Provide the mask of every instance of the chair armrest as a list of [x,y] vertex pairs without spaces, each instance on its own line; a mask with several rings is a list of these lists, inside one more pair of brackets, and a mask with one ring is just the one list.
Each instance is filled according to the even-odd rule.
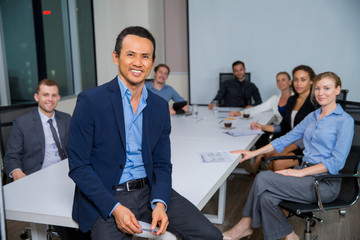
[[291,155],[289,156],[275,156],[268,158],[265,162],[265,164],[268,168],[269,163],[274,160],[280,160],[293,159],[302,160],[303,156],[301,155]]
[[360,174],[343,174],[339,173],[341,174],[329,174],[317,176],[314,180],[315,181],[321,181],[326,178],[359,178],[360,176]]
[[319,185],[321,180],[328,178],[359,178],[360,176],[359,174],[335,174],[337,175],[329,174],[325,174],[327,175],[322,175],[318,176],[315,178],[313,183],[315,188],[317,199],[318,205],[321,211],[326,212],[326,211],[323,206],[319,189]]

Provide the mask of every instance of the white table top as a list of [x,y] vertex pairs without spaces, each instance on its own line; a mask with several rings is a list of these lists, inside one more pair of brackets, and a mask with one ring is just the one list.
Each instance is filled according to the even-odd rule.
[[[199,115],[196,120],[191,116],[172,117],[171,149],[173,168],[173,188],[189,200],[201,210],[209,200],[236,167],[240,160],[237,155],[232,155],[234,162],[214,163],[202,163],[199,153],[206,152],[227,151],[241,149],[250,149],[260,136],[255,135],[235,137],[225,134],[223,128],[224,117],[229,118],[227,113],[218,113],[215,115],[205,107],[199,107]],[[259,115],[253,116],[249,119],[237,118],[231,121],[236,129],[248,129],[252,121],[257,121],[263,124],[268,123],[273,117],[273,112],[266,112]]]
[[5,214],[7,219],[22,221],[73,227],[78,227],[77,223],[71,219],[72,206],[75,186],[73,181],[68,176],[69,168],[67,159],[62,161],[19,180],[8,184],[4,186]]
[[[233,156],[234,162],[208,164],[202,163],[199,154],[201,152],[228,151],[238,149],[249,149],[257,139],[257,135],[238,137],[233,137],[223,133],[224,129],[219,128],[224,125],[220,122],[225,115],[221,112],[216,116],[205,107],[200,107],[199,116],[196,120],[191,116],[172,117],[171,149],[173,168],[173,188],[189,200],[201,210],[211,197],[236,167],[239,161],[237,156]],[[37,172],[17,181],[4,186],[4,192],[6,219],[46,224],[58,225],[72,227],[77,227],[77,223],[72,220],[71,215],[74,190],[74,183],[68,176],[68,161],[64,160],[59,163]],[[237,129],[247,129],[252,121],[257,120],[261,123],[268,123],[272,118],[272,113],[268,112],[249,120],[238,118],[232,122]]]

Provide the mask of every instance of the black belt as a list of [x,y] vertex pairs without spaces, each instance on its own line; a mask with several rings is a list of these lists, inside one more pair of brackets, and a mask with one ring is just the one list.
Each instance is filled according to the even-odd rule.
[[140,189],[147,185],[148,185],[148,179],[146,178],[140,178],[142,179],[137,179],[131,180],[127,182],[121,184],[117,187],[116,191],[133,191],[137,189]]
[[301,169],[306,168],[312,166],[317,164],[315,164],[304,161],[300,164]]

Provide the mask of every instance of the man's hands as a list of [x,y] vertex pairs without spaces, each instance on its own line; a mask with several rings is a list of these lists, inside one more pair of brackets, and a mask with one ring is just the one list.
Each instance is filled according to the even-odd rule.
[[171,115],[176,115],[176,111],[172,108],[171,107],[169,108],[170,114]]
[[[114,216],[116,224],[121,232],[133,235],[135,233],[141,233],[141,226],[138,222],[134,214],[127,208],[123,205],[119,204],[114,210],[112,214]],[[165,211],[165,206],[162,202],[157,202],[155,207],[152,213],[152,217],[151,230],[153,230],[152,235],[159,235],[164,234],[166,230],[169,223],[167,215]],[[155,233],[155,228],[159,223],[159,230]]]
[[14,180],[15,181],[20,179],[26,176],[28,176],[20,169],[15,169],[11,174]]
[[152,213],[152,217],[151,230],[155,230],[155,229],[158,223],[159,225],[159,229],[156,233],[154,232],[151,233],[155,235],[160,235],[165,233],[166,230],[169,223],[167,215],[165,211],[165,206],[163,203],[159,202],[157,202],[155,207]]
[[124,206],[120,204],[114,209],[112,213],[115,219],[116,224],[119,229],[120,230],[124,233],[131,234],[137,233],[141,233],[142,231],[138,228],[141,228],[135,216],[129,209]]
[[188,104],[186,105],[183,107],[182,106],[182,110],[184,110],[186,112],[190,111],[189,110],[189,105]]

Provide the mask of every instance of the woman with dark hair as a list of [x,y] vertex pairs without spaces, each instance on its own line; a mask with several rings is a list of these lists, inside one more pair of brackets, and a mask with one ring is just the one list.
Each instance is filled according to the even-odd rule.
[[[267,132],[274,133],[274,138],[276,138],[284,135],[288,132],[304,119],[309,113],[315,110],[315,106],[311,100],[311,88],[315,74],[315,73],[311,67],[304,65],[299,65],[293,69],[292,73],[293,77],[292,84],[294,95],[289,98],[286,105],[286,109],[282,120],[280,124],[267,125],[263,125],[256,122],[251,123],[250,128]],[[270,157],[279,155],[281,156],[301,154],[303,147],[302,141],[300,138],[299,141],[291,144],[278,154],[275,150],[264,155],[260,155],[256,157],[252,169],[256,173],[258,170],[262,159],[266,159]],[[290,160],[273,161],[269,168],[275,171],[278,170],[295,166],[299,164],[298,160],[288,159]]]
[[[354,121],[351,116],[344,111],[340,105],[336,104],[336,97],[340,93],[341,85],[340,79],[335,73],[327,72],[318,75],[314,80],[313,93],[317,102],[321,107],[307,116],[287,134],[274,140],[269,144],[255,151],[239,150],[231,152],[242,154],[241,162],[261,154],[276,150],[280,152],[293,142],[302,139],[305,147],[303,160],[307,163],[293,168],[274,172],[268,171],[259,173],[255,179],[243,211],[243,217],[233,228],[223,234],[223,239],[236,240],[249,235],[253,232],[253,228],[263,227],[264,239],[268,240],[284,238],[286,240],[299,240],[282,210],[278,205],[283,200],[287,200],[302,203],[316,203],[316,195],[313,186],[313,182],[316,176],[329,173],[336,174],[343,168],[350,149],[354,132]],[[320,182],[319,188],[321,197],[324,203],[332,202],[338,196],[341,185],[341,179],[331,178]]]

